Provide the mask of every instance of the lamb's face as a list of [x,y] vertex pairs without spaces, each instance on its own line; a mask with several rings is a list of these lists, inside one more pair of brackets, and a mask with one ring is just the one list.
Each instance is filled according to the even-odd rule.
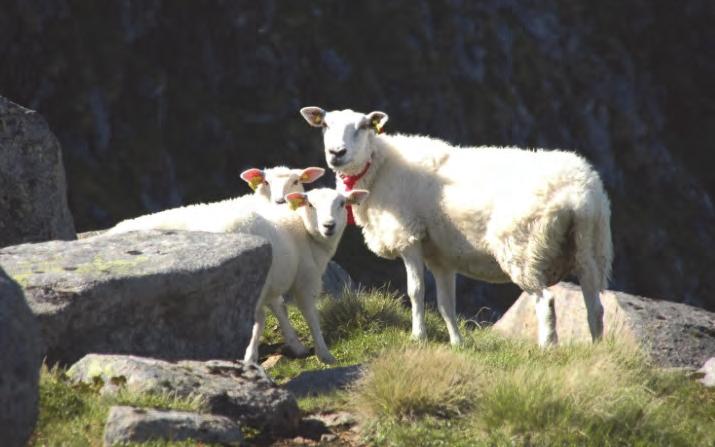
[[305,193],[290,193],[286,197],[293,209],[302,208],[302,218],[307,231],[315,237],[320,237],[327,240],[334,238],[340,238],[347,224],[347,216],[346,205],[357,205],[369,195],[368,191],[362,190],[355,190],[345,193],[326,188],[318,188]]
[[285,195],[295,192],[304,192],[304,184],[311,183],[318,179],[324,174],[325,170],[317,167],[311,167],[304,169],[290,169],[286,167],[276,167],[263,170],[255,169],[250,169],[243,172],[241,176],[256,193],[272,203],[279,204],[285,204]]
[[353,174],[361,171],[370,159],[371,155],[371,147],[370,140],[381,130],[388,118],[385,113],[376,111],[366,115],[352,110],[347,110],[326,112],[318,107],[306,107],[301,110],[301,114],[311,126],[322,128],[326,161],[331,168],[342,173]]

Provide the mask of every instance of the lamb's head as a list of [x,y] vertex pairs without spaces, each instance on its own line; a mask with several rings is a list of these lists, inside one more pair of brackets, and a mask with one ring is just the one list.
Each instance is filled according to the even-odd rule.
[[300,110],[302,115],[311,126],[323,128],[324,149],[327,163],[333,170],[347,174],[355,174],[363,170],[371,156],[371,141],[388,120],[388,115],[379,111],[364,114],[350,110],[335,111],[327,112],[318,107],[305,107]]
[[303,222],[307,231],[316,238],[339,240],[347,224],[347,214],[346,205],[359,205],[370,193],[365,190],[354,190],[345,193],[327,188],[318,188],[305,193],[296,192],[287,195],[286,199],[294,210],[300,208]]
[[323,168],[315,167],[310,167],[303,169],[292,169],[281,166],[262,170],[254,168],[245,171],[241,173],[241,178],[254,190],[255,194],[263,197],[272,203],[281,204],[285,203],[285,196],[293,192],[304,192],[304,184],[311,183],[321,177],[325,171]]

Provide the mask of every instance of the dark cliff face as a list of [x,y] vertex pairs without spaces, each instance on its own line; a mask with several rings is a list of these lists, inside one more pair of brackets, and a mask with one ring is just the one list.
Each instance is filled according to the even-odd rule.
[[[148,2],[7,1],[0,16],[0,93],[43,114],[63,145],[71,207],[79,230],[108,226],[123,218],[184,203],[213,200],[248,191],[237,176],[241,169],[283,163],[295,166],[324,165],[319,132],[306,126],[297,110],[304,105],[384,111],[391,115],[386,131],[425,133],[461,145],[504,145],[572,149],[585,155],[601,173],[612,200],[615,255],[613,287],[631,292],[715,308],[715,213],[711,201],[715,186],[715,171],[711,170],[715,138],[715,5],[709,0],[667,1],[523,2],[501,0],[459,1],[264,2]],[[400,265],[379,263],[362,249],[359,236],[350,233],[338,257],[359,280],[403,284]],[[488,289],[499,295],[516,297],[513,289]]]

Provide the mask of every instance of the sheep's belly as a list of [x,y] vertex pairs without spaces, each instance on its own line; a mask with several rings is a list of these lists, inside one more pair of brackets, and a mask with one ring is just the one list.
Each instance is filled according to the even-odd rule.
[[495,259],[488,253],[480,251],[466,245],[457,248],[452,250],[447,250],[429,241],[424,241],[423,245],[424,255],[428,264],[435,264],[449,266],[461,274],[471,278],[493,283],[504,283],[511,282],[510,278],[501,268]]

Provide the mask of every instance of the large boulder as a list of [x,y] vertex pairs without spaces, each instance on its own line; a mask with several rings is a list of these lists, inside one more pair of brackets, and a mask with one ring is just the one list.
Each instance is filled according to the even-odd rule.
[[123,406],[114,406],[110,410],[105,426],[104,437],[104,443],[105,447],[124,444],[132,442],[137,443],[162,440],[169,441],[181,441],[192,440],[198,443],[209,443],[239,446],[244,438],[238,423],[226,417],[186,412],[138,408]]
[[101,392],[110,393],[121,387],[132,393],[168,393],[175,396],[202,400],[208,412],[229,417],[258,428],[266,428],[275,433],[284,434],[292,432],[299,425],[300,413],[295,398],[292,394],[276,385],[259,365],[240,361],[186,361],[170,362],[154,359],[131,356],[90,354],[81,359],[68,370],[67,374],[73,381],[91,384],[101,380],[103,384]]
[[[604,336],[627,337],[640,343],[651,355],[655,362],[665,367],[685,366],[699,368],[715,351],[715,313],[684,304],[651,299],[609,290],[600,294],[604,310]],[[559,283],[549,289],[554,296],[557,321],[557,330],[560,343],[591,342],[583,298],[579,287],[568,283]],[[497,332],[537,340],[537,326],[533,296],[523,293],[517,301],[493,327]]]
[[0,248],[0,264],[24,288],[28,302],[40,324],[48,363],[71,363],[90,352],[127,353],[171,359],[184,358],[232,358],[241,357],[250,337],[256,303],[271,261],[271,246],[263,239],[241,234],[218,234],[195,232],[149,231],[106,237],[90,238],[71,242],[57,241]]
[[60,144],[50,130],[44,118],[34,111],[22,107],[0,96],[0,246],[57,239],[75,239],[74,223],[68,207],[64,169]]
[[7,276],[0,267],[0,403],[0,433],[2,444],[12,447],[25,445],[34,427],[38,413],[38,391],[39,373],[42,360],[41,341],[38,326],[26,302],[19,286]]

